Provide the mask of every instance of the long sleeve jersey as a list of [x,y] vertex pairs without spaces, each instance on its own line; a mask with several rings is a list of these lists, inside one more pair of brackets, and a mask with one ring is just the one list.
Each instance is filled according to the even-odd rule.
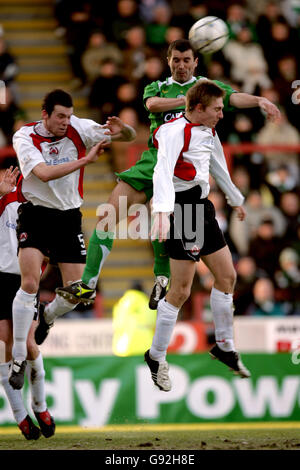
[[61,210],[66,210],[80,207],[83,201],[83,168],[75,171],[65,176],[47,182],[43,182],[32,173],[35,166],[42,162],[48,165],[57,165],[76,160],[85,156],[87,150],[102,140],[110,141],[110,136],[105,135],[105,130],[102,126],[91,120],[87,119],[82,119],[72,116],[65,137],[59,138],[51,135],[45,128],[42,121],[31,123],[24,126],[15,133],[13,139],[13,145],[16,152],[23,177],[22,184],[22,193],[26,199],[34,204]]
[[16,228],[17,210],[20,204],[17,200],[18,198],[16,189],[14,191],[0,198],[0,272],[15,274],[20,274],[20,271],[17,254],[17,247],[18,245],[16,233]]
[[230,177],[221,143],[216,133],[213,129],[202,125],[190,123],[184,115],[166,124],[161,125],[154,133],[153,138],[154,144],[158,150],[157,163],[154,170],[153,181],[154,190],[153,195],[153,212],[174,212],[175,192],[185,191],[199,185],[202,191],[202,198],[206,198],[210,192],[209,179],[209,173],[213,176],[225,195],[229,204],[233,206],[240,206],[245,199],[233,183]]

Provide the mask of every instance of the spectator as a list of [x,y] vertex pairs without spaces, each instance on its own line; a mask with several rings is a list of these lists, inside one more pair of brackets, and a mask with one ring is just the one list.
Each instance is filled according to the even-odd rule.
[[[135,108],[131,107],[124,107],[119,113],[119,117],[124,123],[129,125],[136,130],[136,134],[135,145],[141,144],[146,146],[149,135],[149,129],[148,125],[142,124],[140,121],[139,116]],[[120,172],[124,171],[130,167],[136,161],[128,161],[128,143],[124,142],[114,142],[111,146],[112,157],[113,165],[113,170],[116,172]],[[137,157],[138,159],[140,155],[138,153]]]
[[122,65],[124,59],[122,53],[116,45],[108,42],[106,37],[102,30],[97,30],[92,32],[89,38],[89,42],[87,47],[82,56],[82,65],[88,84],[94,83],[94,80],[100,76],[101,65],[105,59],[109,59],[115,62],[118,66]]
[[137,25],[128,29],[125,34],[125,45],[123,49],[123,57],[124,61],[123,70],[123,75],[128,81],[132,81],[136,83],[142,76],[144,71],[145,63],[147,55],[152,55],[152,50],[146,44],[146,38],[144,29],[141,25]]
[[117,13],[112,21],[111,26],[111,30],[112,34],[111,41],[115,43],[121,49],[126,48],[126,43],[125,39],[127,31],[134,26],[141,25],[143,24],[139,16],[138,11],[138,3],[134,0],[117,0]]
[[275,290],[274,285],[271,279],[267,278],[261,278],[256,281],[253,289],[254,301],[250,306],[247,313],[254,316],[284,316],[285,312],[283,307],[281,303],[277,302],[275,298]]
[[[266,121],[264,125],[257,134],[257,138],[256,140],[257,144],[270,145],[300,145],[300,134],[297,129],[288,122],[285,110],[281,107],[281,117],[276,122]],[[281,151],[273,151],[264,153],[264,158],[267,164],[268,169],[271,171],[280,167],[283,165],[287,165],[290,169],[291,173],[295,175],[296,179],[298,178],[299,164],[297,153],[293,153]]]
[[17,76],[19,69],[14,56],[9,52],[7,44],[4,38],[0,34],[0,80],[4,82],[6,86],[10,86]]
[[154,17],[153,21],[146,26],[146,42],[154,49],[158,50],[165,45],[165,41],[166,33],[168,29],[172,15],[172,11],[169,5],[165,4],[159,4],[154,8],[153,13]]
[[292,86],[294,82],[295,83],[300,84],[296,82],[298,81],[300,69],[295,56],[289,54],[279,58],[276,64],[277,72],[275,77],[274,75],[274,86],[279,92],[279,100],[281,105],[285,108],[288,120],[295,127],[299,130],[299,100],[298,103],[298,108],[292,99],[292,94],[293,90]]
[[277,296],[281,302],[285,302],[286,310],[288,314],[300,314],[300,274],[299,263],[300,259],[296,251],[289,247],[282,250],[279,257],[280,269],[275,272],[275,279],[277,290]]
[[252,257],[247,256],[243,256],[237,261],[236,266],[237,277],[234,298],[234,308],[235,306],[234,315],[245,315],[249,307],[254,301],[253,288],[256,281],[258,277],[258,273],[255,261]]
[[256,24],[256,28],[258,39],[264,50],[270,47],[271,37],[271,33],[272,25],[276,22],[285,20],[283,13],[279,4],[277,1],[272,0],[266,2],[262,11],[257,20]]
[[72,5],[70,10],[67,9],[66,30],[65,38],[68,46],[68,54],[74,78],[70,85],[73,89],[81,86],[85,83],[86,77],[81,62],[81,58],[87,46],[90,33],[94,26],[91,11],[91,1],[79,1]]
[[116,115],[116,109],[118,106],[116,91],[120,85],[124,83],[124,79],[119,72],[118,66],[114,60],[110,58],[105,58],[100,65],[100,75],[92,84],[89,96],[89,103],[91,108],[97,111],[98,116],[96,120],[99,122],[105,122],[108,116]]
[[230,40],[223,48],[223,53],[225,57],[231,64],[231,78],[241,84],[241,91],[252,94],[257,93],[257,88],[266,88],[272,85],[268,73],[268,66],[264,56],[263,50],[260,44],[253,42],[253,34],[249,26],[244,25],[240,27],[238,32],[235,35],[235,39]]
[[271,191],[272,195],[274,199],[274,204],[279,207],[281,195],[286,192],[291,191],[297,188],[297,184],[299,181],[298,168],[296,168],[296,172],[292,172],[289,166],[283,164],[274,170],[266,174],[266,182]]
[[297,239],[298,235],[297,236],[298,227],[300,220],[300,199],[298,193],[294,191],[290,191],[282,194],[281,197],[279,207],[283,215],[286,222],[286,227],[283,235],[285,246],[290,245],[293,241]]
[[266,276],[273,280],[275,272],[278,268],[278,260],[282,247],[282,241],[281,237],[277,236],[275,231],[273,219],[267,217],[262,219],[259,225],[255,236],[250,240],[249,245],[248,255],[254,258],[258,268],[262,270]]
[[[230,218],[229,227],[229,231],[230,237],[235,245],[240,255],[245,255],[250,254],[249,249],[250,245],[257,236],[259,232],[259,229],[263,220],[270,220],[273,225],[271,229],[277,239],[283,236],[286,225],[284,217],[281,212],[277,207],[264,204],[261,192],[257,190],[251,190],[249,193],[245,203],[246,217],[243,224],[239,224],[233,214]],[[254,258],[256,259],[254,251]]]
[[291,29],[286,21],[282,20],[273,23],[271,27],[271,38],[268,46],[264,50],[264,54],[269,67],[269,75],[274,78],[277,74],[277,66],[278,60],[285,56],[290,55],[297,57],[297,41],[295,37],[295,32]]
[[252,33],[252,37],[256,40],[256,32],[254,24],[251,23],[248,17],[247,12],[243,5],[242,5],[237,2],[231,4],[227,9],[226,18],[226,22],[228,26],[230,33],[230,39],[236,39],[240,31],[245,27],[249,27]]
[[5,93],[5,103],[0,103],[0,147],[10,146],[12,143],[12,137],[14,133],[21,127],[25,124],[26,119],[26,115],[23,109],[18,106],[14,100],[12,92],[10,88],[6,86]]

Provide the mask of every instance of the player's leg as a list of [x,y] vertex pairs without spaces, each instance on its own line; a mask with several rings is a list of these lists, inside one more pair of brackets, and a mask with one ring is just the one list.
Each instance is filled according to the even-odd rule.
[[27,346],[28,353],[26,371],[31,393],[31,403],[32,409],[41,429],[42,434],[47,438],[55,434],[55,423],[47,408],[45,393],[45,373],[42,355],[34,339],[34,333],[37,326],[37,321],[35,320],[32,324],[28,335]]
[[[144,192],[138,191],[128,183],[120,181],[114,189],[107,202],[103,207],[109,211],[103,210],[104,214],[99,217],[96,227],[89,241],[86,264],[82,278],[82,282],[78,282],[66,287],[56,289],[57,294],[68,300],[73,299],[77,299],[83,303],[90,303],[95,297],[95,289],[103,266],[112,248],[114,236],[113,230],[118,223],[127,216],[129,207],[133,204],[142,204],[146,202],[146,196]],[[122,206],[120,204],[120,198],[124,198]],[[125,208],[125,210],[121,210],[121,207]]]
[[[6,295],[3,296],[0,309],[0,382],[4,390],[12,410],[15,419],[22,433],[26,439],[38,439],[41,433],[39,428],[35,426],[28,414],[23,402],[22,391],[13,389],[9,382],[9,378],[11,365],[11,355],[13,338],[12,315],[12,302],[14,295],[20,284],[20,277],[14,274],[0,273],[2,286]],[[4,283],[8,281],[8,285]]]
[[169,282],[170,274],[170,267],[169,256],[167,248],[165,243],[154,240],[152,244],[154,256],[154,267],[155,281],[149,300],[149,308],[156,311],[158,304],[159,300],[163,298],[166,294],[167,287]]
[[170,259],[171,275],[171,283],[170,288],[165,298],[161,299],[158,304],[156,326],[152,343],[150,350],[145,353],[145,359],[150,369],[153,381],[161,390],[168,391],[171,389],[171,383],[168,374],[168,365],[166,361],[166,354],[176,322],[179,310],[189,296],[195,272],[195,262],[188,260],[178,260]]
[[216,345],[211,351],[211,355],[215,357],[223,362],[236,372],[243,377],[249,377],[250,373],[241,362],[239,355],[235,349],[233,333],[233,294],[236,277],[236,273],[233,265],[232,258],[229,248],[227,245],[214,253],[200,257],[212,273],[215,279],[210,298],[210,302],[215,328]]
[[19,250],[19,262],[21,274],[21,286],[17,292],[13,302],[13,346],[12,350],[13,362],[11,374],[9,380],[13,388],[18,389],[22,388],[24,383],[24,374],[26,366],[27,348],[26,342],[31,325],[34,317],[36,306],[36,296],[38,291],[40,276],[40,272],[44,256],[37,248],[26,247]]

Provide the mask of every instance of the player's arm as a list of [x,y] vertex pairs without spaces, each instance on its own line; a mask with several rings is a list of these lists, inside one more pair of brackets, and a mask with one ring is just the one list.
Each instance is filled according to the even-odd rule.
[[133,141],[136,137],[136,131],[130,126],[124,123],[119,117],[114,116],[112,117],[108,117],[105,126],[102,127],[108,130],[104,134],[111,136],[111,141],[121,141],[128,142]]
[[0,197],[1,197],[11,192],[16,185],[16,181],[17,177],[19,174],[19,170],[16,166],[13,170],[13,166],[12,166],[6,170],[0,182]]
[[89,164],[97,161],[100,154],[104,152],[104,148],[108,143],[104,141],[98,143],[90,150],[86,156],[74,161],[68,162],[58,165],[48,165],[43,162],[39,163],[32,169],[32,173],[38,178],[44,182],[46,182],[60,178],[65,176]]
[[157,163],[154,169],[153,180],[153,196],[152,203],[153,223],[151,233],[151,240],[157,239],[161,242],[166,240],[170,227],[169,215],[174,211],[175,197],[175,191],[173,182],[174,170],[179,155],[182,147],[182,137],[181,132],[174,129],[171,135],[168,128],[162,125],[154,135],[154,142],[158,149],[157,156]]
[[214,138],[214,148],[211,157],[209,170],[211,175],[215,180],[217,184],[223,192],[229,205],[234,208],[241,207],[244,201],[244,197],[239,190],[234,184],[231,179],[227,166],[226,160],[224,154],[222,145],[217,134],[216,134]]
[[162,112],[170,110],[181,107],[185,107],[186,101],[185,95],[178,98],[166,98],[155,96],[147,99],[146,98],[145,105],[149,112],[153,113],[158,112]]
[[268,119],[272,120],[276,120],[280,118],[280,112],[276,105],[275,105],[270,101],[266,98],[248,94],[247,93],[243,93],[237,92],[239,93],[232,93],[229,99],[230,105],[239,108],[251,108],[258,107],[266,113]]

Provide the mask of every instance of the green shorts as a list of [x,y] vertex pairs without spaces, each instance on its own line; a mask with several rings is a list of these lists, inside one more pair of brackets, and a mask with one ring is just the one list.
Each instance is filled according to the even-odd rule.
[[130,168],[120,173],[116,173],[117,177],[122,180],[131,186],[138,191],[142,191],[146,194],[147,200],[151,199],[153,195],[153,174],[155,166],[157,162],[157,149],[150,149],[143,152],[141,158]]

